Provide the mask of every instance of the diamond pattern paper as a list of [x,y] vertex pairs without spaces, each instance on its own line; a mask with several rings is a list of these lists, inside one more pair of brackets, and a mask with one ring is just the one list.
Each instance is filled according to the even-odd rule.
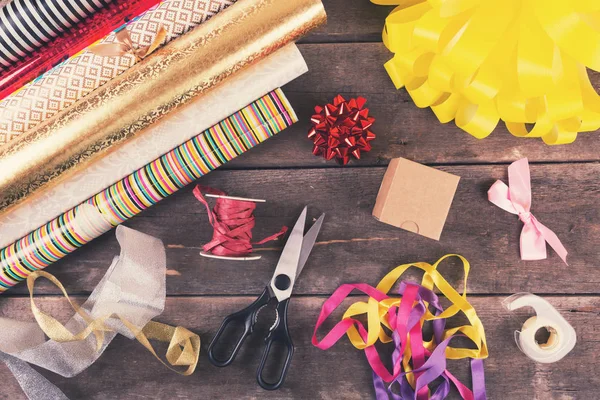
[[[119,57],[100,57],[86,50],[51,70],[17,92],[0,101],[0,145],[16,137],[63,110],[134,65],[135,57],[131,55]],[[161,26],[167,30],[167,36],[163,45],[199,25],[235,2],[237,0],[166,0],[137,19],[129,23],[127,28],[130,32],[133,43],[138,46],[147,46],[151,44]],[[110,34],[100,43],[114,43],[116,39],[114,34]]]

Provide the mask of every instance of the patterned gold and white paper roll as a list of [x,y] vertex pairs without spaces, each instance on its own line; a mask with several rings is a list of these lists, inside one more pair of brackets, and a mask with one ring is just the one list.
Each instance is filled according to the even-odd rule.
[[44,268],[116,226],[177,191],[197,179],[281,131],[297,121],[297,116],[280,88],[263,96],[244,108],[116,183],[12,244],[0,250],[0,294],[25,278],[34,271]]
[[138,134],[151,124],[193,99],[201,96],[240,70],[252,64],[325,22],[326,16],[321,0],[244,0],[230,7],[207,22],[154,53],[64,112],[48,120],[0,149],[0,212],[5,212],[28,196],[39,195],[41,189],[56,183],[68,173],[85,167],[88,162],[105,154],[120,143]]

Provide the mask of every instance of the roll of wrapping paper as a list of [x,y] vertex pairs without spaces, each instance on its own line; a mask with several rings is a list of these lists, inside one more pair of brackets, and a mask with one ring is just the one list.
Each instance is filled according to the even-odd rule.
[[321,0],[244,0],[235,4],[187,34],[165,46],[71,107],[6,145],[0,151],[0,209],[5,212],[28,196],[39,195],[42,188],[55,184],[68,173],[85,167],[88,162],[105,154],[111,148],[132,137],[173,110],[200,96],[224,81],[227,77],[259,60],[324,22],[326,17]]
[[[138,61],[137,57],[160,43],[159,47],[181,36],[209,19],[238,0],[191,0],[164,0],[157,6],[131,21],[122,29],[112,33],[93,45],[55,67],[18,91],[0,101],[0,145],[35,128],[43,122],[72,106],[78,101],[130,68]],[[99,44],[106,50],[106,44],[110,44],[109,48],[118,48],[121,57],[95,55]],[[125,43],[130,39],[130,46]]]
[[241,109],[263,95],[283,86],[306,72],[308,68],[296,45],[291,43],[248,68],[236,74],[197,101],[193,101],[150,127],[144,135],[136,137],[119,147],[106,157],[97,160],[84,169],[76,172],[45,192],[44,196],[22,202],[5,215],[0,216],[0,249],[7,246],[99,192],[168,152]]
[[[0,251],[0,292],[7,290],[36,270],[42,269],[133,216],[209,172],[298,121],[296,115],[282,91],[278,89],[261,98],[214,126],[101,192],[9,246]],[[101,213],[90,212],[90,205]]]
[[24,85],[63,61],[108,35],[113,31],[160,2],[162,0],[130,0],[126,2],[114,2],[87,18],[75,27],[19,61],[13,62],[8,67],[0,64],[0,100],[19,89]]
[[0,62],[4,67],[8,67],[32,54],[37,50],[63,33],[73,28],[90,16],[108,6],[112,0],[13,0],[0,10]]

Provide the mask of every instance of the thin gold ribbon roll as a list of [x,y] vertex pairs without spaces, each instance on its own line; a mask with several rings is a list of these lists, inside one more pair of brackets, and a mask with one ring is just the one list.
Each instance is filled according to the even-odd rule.
[[520,137],[540,137],[548,144],[561,144],[573,142],[579,132],[596,131],[600,126],[600,98],[591,84],[586,69],[600,70],[600,2],[591,0],[371,0],[374,4],[399,5],[387,18],[383,34],[384,43],[395,55],[385,66],[396,88],[405,87],[418,108],[430,107],[442,124],[454,120],[456,125],[477,138],[484,138],[494,130],[499,120],[503,120],[511,134]]
[[61,178],[86,166],[91,161],[106,154],[110,149],[137,134],[172,111],[211,90],[233,74],[261,59],[325,22],[326,16],[321,0],[244,0],[235,4],[185,35],[156,51],[121,75],[62,112],[49,119],[0,149],[0,214],[29,196],[41,196],[43,189],[59,182]]

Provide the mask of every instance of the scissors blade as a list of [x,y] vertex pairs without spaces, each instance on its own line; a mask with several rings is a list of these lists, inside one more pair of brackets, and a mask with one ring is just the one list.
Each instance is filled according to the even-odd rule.
[[283,250],[272,278],[270,284],[271,291],[276,298],[280,302],[290,297],[295,280],[300,258],[302,248],[307,211],[307,207],[305,207],[297,221],[291,233]]
[[300,275],[306,263],[314,245],[317,237],[319,233],[325,216],[323,213],[304,236],[300,258],[298,268],[296,274],[296,278]]

